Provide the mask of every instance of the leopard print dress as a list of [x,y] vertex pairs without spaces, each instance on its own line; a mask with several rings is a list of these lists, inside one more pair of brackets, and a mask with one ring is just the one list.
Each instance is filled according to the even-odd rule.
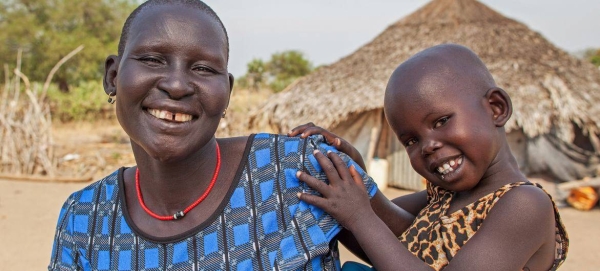
[[[523,185],[533,185],[543,189],[540,185],[528,182],[520,182],[508,184],[451,214],[446,214],[454,193],[433,185],[428,182],[427,186],[428,204],[419,214],[411,225],[398,239],[416,256],[436,270],[444,269],[460,249],[477,231],[496,202],[507,192],[511,189]],[[550,270],[555,270],[564,262],[568,247],[568,237],[556,207],[553,202],[555,211],[556,229],[556,247],[555,260]]]

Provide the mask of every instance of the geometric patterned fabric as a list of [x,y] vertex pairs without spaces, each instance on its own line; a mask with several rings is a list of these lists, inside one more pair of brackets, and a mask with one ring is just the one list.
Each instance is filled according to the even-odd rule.
[[[297,192],[317,193],[296,178],[295,171],[302,170],[325,182],[326,177],[313,154],[313,149],[318,149],[324,153],[328,150],[339,152],[326,144],[322,136],[312,136],[306,139],[269,134],[256,134],[249,137],[242,162],[227,196],[228,202],[216,211],[212,221],[207,221],[191,231],[169,238],[159,238],[139,231],[133,226],[124,206],[123,179],[123,168],[79,191],[72,194],[63,205],[59,217],[49,270],[235,270],[340,270],[336,237],[342,227],[331,217],[318,208],[300,201],[296,196]],[[345,154],[339,153],[348,166],[354,164],[362,177],[371,198],[377,190],[375,183]]]

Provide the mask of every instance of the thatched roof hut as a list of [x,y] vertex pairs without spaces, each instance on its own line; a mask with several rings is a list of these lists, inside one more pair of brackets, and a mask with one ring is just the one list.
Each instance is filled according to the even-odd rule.
[[348,121],[355,122],[357,117],[366,112],[379,112],[383,104],[383,95],[389,76],[398,65],[412,55],[426,48],[443,43],[455,43],[467,46],[479,55],[492,73],[498,85],[508,92],[513,101],[514,113],[506,127],[508,132],[517,131],[529,139],[549,134],[569,144],[581,136],[594,135],[586,139],[594,152],[600,151],[600,143],[595,135],[599,133],[600,117],[600,72],[591,64],[576,58],[553,45],[542,36],[521,23],[503,16],[485,5],[474,0],[434,0],[422,8],[391,25],[373,40],[353,53],[330,65],[321,68],[296,82],[285,90],[269,99],[264,106],[251,117],[251,126],[270,127],[275,131],[283,132],[300,124],[310,121],[333,130]]

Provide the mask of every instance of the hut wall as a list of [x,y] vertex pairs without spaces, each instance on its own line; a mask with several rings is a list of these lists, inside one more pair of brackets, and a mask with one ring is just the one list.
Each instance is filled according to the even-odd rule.
[[528,174],[527,155],[527,143],[528,139],[521,129],[517,130],[514,130],[508,133],[507,134],[507,140],[510,148],[512,152],[516,159],[520,169],[524,174]]
[[595,176],[597,172],[600,162],[600,154],[584,150],[572,144],[560,140],[551,134],[529,139],[527,145],[527,174],[547,174],[554,177],[554,182],[563,182],[577,180],[587,176]]
[[369,149],[371,145],[371,136],[373,129],[381,129],[380,109],[350,116],[349,118],[330,130],[337,135],[343,138],[353,145],[360,153],[366,163],[371,157],[369,157]]

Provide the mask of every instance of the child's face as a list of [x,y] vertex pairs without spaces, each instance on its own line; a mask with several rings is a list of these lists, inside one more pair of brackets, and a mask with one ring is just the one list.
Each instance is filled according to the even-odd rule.
[[116,75],[111,83],[116,86],[117,96],[117,116],[120,123],[132,140],[154,158],[162,161],[183,158],[198,150],[213,137],[223,112],[228,104],[232,80],[227,71],[227,56],[225,35],[217,22],[203,11],[176,5],[162,5],[148,8],[138,15],[131,27],[129,36],[123,55],[112,64],[107,59],[107,70],[117,64]]
[[472,189],[486,173],[500,147],[497,139],[498,129],[493,121],[493,114],[485,97],[486,89],[479,90],[477,85],[462,78],[455,73],[442,70],[423,74],[423,70],[419,68],[402,72],[401,76],[395,72],[388,86],[385,104],[385,111],[390,125],[406,148],[413,168],[421,175],[434,184],[452,191],[463,191]]

